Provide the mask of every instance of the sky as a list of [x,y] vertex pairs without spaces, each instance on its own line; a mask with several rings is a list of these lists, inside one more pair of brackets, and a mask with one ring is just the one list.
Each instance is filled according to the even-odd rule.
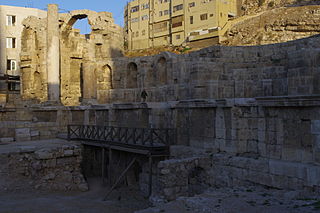
[[[6,5],[24,7],[29,7],[41,9],[45,10],[48,4],[58,4],[61,13],[73,10],[83,9],[87,9],[99,12],[103,11],[112,12],[113,14],[113,18],[115,19],[115,23],[123,26],[123,11],[126,4],[128,0],[0,0],[0,5]],[[80,29],[82,33],[90,33],[90,28],[87,23],[87,20],[83,19],[84,20],[78,20],[74,27]]]

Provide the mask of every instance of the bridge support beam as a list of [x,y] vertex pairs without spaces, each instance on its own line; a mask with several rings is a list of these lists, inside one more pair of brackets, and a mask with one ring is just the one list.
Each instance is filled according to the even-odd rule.
[[105,148],[102,148],[102,153],[101,157],[102,155],[101,163],[101,167],[102,171],[101,169],[102,175],[102,183],[104,186],[105,182],[105,170],[106,166],[105,157]]
[[152,177],[153,167],[152,169],[153,165],[152,156],[153,155],[149,154],[149,189],[148,196],[149,198],[152,194]]
[[112,150],[109,146],[109,155],[108,170],[108,177],[109,185],[113,184],[112,183]]

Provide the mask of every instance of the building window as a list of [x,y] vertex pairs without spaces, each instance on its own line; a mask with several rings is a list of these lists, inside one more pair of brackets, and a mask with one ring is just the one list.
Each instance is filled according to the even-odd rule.
[[6,39],[7,44],[6,42],[7,45],[6,44],[7,47],[8,48],[16,48],[16,38],[14,38],[8,37],[10,38],[6,38]]
[[142,10],[150,8],[149,7],[149,3],[145,3],[147,4],[142,4],[141,6]]
[[131,21],[132,23],[139,22],[139,18],[132,18]]
[[193,16],[190,16],[190,24],[193,24]]
[[16,22],[16,16],[10,15],[5,16],[7,17],[7,21],[6,25],[9,26],[15,26]]
[[183,4],[179,4],[181,5],[177,5],[173,7],[173,12],[175,12],[183,9]]
[[149,19],[148,15],[143,15],[141,18],[142,22],[144,20],[148,20]]
[[178,35],[176,35],[176,40],[179,40],[181,38],[180,34]]
[[15,71],[17,67],[16,66],[16,60],[8,59],[7,62],[7,70],[14,71]]
[[173,18],[172,19],[172,28],[178,27],[182,26],[183,18],[183,16],[178,16]]
[[18,82],[8,82],[8,90],[11,91],[20,91],[20,83]]
[[159,0],[159,1],[160,4],[165,3],[170,1],[168,0]]
[[139,5],[137,6],[135,6],[131,8],[131,12],[133,13],[139,11]]
[[159,15],[160,17],[164,14],[163,13],[162,11],[159,11]]
[[164,10],[164,15],[169,15],[169,10]]
[[145,34],[145,30],[142,30],[142,36],[146,35]]
[[168,28],[168,24],[165,20],[164,22],[155,23],[154,26],[154,31],[153,29],[154,33],[156,33],[166,31]]
[[203,14],[201,15],[200,16],[200,20],[207,20],[208,16],[207,18],[207,14]]
[[213,17],[213,14],[210,14],[210,17]]
[[189,7],[195,7],[195,2],[191,2],[190,4],[189,2]]

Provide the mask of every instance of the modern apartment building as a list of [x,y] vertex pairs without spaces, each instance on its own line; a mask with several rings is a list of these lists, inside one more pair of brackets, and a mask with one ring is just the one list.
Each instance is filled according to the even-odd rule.
[[[29,16],[44,17],[48,16],[46,11],[33,8],[29,8],[10,6],[0,5],[0,79],[3,79],[0,83],[0,90],[6,90],[9,85],[3,83],[4,80],[8,81],[12,80],[17,79],[20,74],[20,69],[19,65],[20,63],[21,41],[21,36],[23,28],[22,21]],[[11,84],[12,87],[15,87],[15,84]]]
[[225,32],[228,27],[228,20],[238,15],[241,7],[241,0],[133,0],[126,5],[124,14],[126,38],[127,45],[129,50],[141,49],[165,45],[173,45],[177,46],[183,44],[198,46],[204,46],[218,42],[221,35]]

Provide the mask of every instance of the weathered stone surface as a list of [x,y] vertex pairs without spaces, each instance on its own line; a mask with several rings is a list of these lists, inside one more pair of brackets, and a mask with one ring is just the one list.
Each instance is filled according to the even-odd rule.
[[[69,143],[65,141],[50,140],[46,141],[24,142],[15,144],[3,145],[0,156],[0,189],[10,191],[15,190],[19,190],[23,191],[28,190],[55,190],[62,191],[77,190],[84,191],[88,190],[88,186],[80,172],[80,164],[81,160],[80,147],[76,145],[69,145],[67,149],[63,148],[63,144]],[[58,164],[57,161],[67,158],[68,164]],[[72,154],[71,156],[70,147],[72,147]],[[38,147],[47,147],[42,149]],[[38,146],[34,146],[35,143]]]
[[[24,84],[22,97],[25,99],[35,99],[42,102],[49,100],[61,102],[65,105],[79,105],[79,98],[91,100],[96,99],[101,102],[109,99],[103,95],[108,96],[108,90],[112,89],[111,75],[113,63],[108,59],[111,58],[121,56],[123,47],[122,30],[120,26],[114,24],[112,14],[107,12],[96,12],[88,10],[77,10],[62,14],[57,14],[56,5],[50,5],[50,10],[48,10],[48,18],[40,19],[33,17],[26,18],[23,23],[25,27],[23,34],[21,61],[22,77]],[[87,17],[92,30],[90,35],[81,35],[79,30],[72,28],[76,20]],[[59,93],[59,85],[61,82],[61,90]],[[62,96],[59,101],[59,94]]]
[[[229,29],[225,43],[230,46],[243,45],[260,45],[284,42],[308,37],[314,35],[319,34],[320,28],[318,24],[319,21],[320,9],[319,5],[315,6],[293,7],[286,7],[278,8],[268,11],[266,11],[256,16],[249,17],[245,20],[241,17],[239,22]],[[265,94],[271,94],[272,91],[271,82],[264,86]],[[274,55],[272,59],[274,62],[281,60],[282,55]],[[264,10],[266,8],[259,6],[261,7],[255,7],[260,10]],[[308,1],[317,4],[316,1]],[[272,4],[277,1],[272,0]],[[264,6],[268,5],[264,2]],[[288,0],[293,3],[293,0]]]

